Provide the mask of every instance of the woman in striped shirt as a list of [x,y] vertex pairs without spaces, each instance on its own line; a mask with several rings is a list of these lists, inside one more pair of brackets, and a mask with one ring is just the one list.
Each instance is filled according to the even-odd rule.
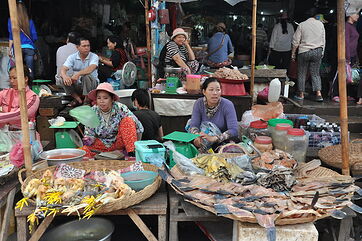
[[165,53],[165,57],[164,61],[166,66],[181,67],[183,71],[180,76],[178,76],[181,80],[185,80],[185,74],[192,74],[196,73],[199,67],[199,64],[197,60],[195,60],[195,56],[193,51],[189,43],[188,38],[188,34],[181,28],[176,28],[173,32],[171,37],[171,41],[167,43],[164,47],[166,51]]

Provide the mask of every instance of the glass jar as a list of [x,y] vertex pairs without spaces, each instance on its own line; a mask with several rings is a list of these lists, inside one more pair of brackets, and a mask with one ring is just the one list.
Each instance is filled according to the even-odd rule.
[[308,136],[306,135],[304,130],[295,128],[291,128],[287,130],[286,145],[286,149],[285,151],[293,156],[296,161],[300,162],[305,162],[307,149],[308,147]]
[[292,126],[286,123],[280,123],[282,124],[277,124],[275,128],[274,134],[272,138],[273,145],[275,149],[278,149],[284,151],[286,150],[286,138],[288,129],[292,128]]
[[272,138],[268,136],[256,136],[255,140],[254,141],[254,145],[260,152],[264,152],[269,151],[273,149],[272,140]]
[[270,136],[270,134],[268,130],[268,126],[267,122],[261,121],[262,120],[259,120],[251,122],[249,127],[247,131],[247,134],[249,138],[253,141],[255,140],[256,136]]
[[277,124],[286,123],[292,126],[293,126],[293,121],[286,119],[281,119],[275,118],[277,119],[270,119],[268,122],[268,129],[270,133],[272,138],[273,138],[275,130],[275,128]]

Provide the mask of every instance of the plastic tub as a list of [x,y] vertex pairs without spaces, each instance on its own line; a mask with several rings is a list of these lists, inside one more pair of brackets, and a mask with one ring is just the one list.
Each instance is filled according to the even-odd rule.
[[285,123],[291,125],[293,128],[293,122],[291,120],[285,119],[280,119],[276,118],[274,119],[270,119],[268,122],[268,129],[271,134],[272,138],[274,137],[275,128],[277,124]]
[[199,94],[200,92],[200,85],[201,75],[186,75],[186,87],[187,93],[192,94]]
[[240,96],[247,95],[247,93],[245,89],[244,82],[243,80],[236,80],[219,78],[217,79],[220,81],[221,87],[221,95],[226,96]]
[[166,150],[164,146],[162,144],[155,140],[147,140],[145,141],[136,141],[135,143],[136,161],[141,161],[147,163],[148,163],[161,167],[162,165],[165,161],[165,154]]
[[287,133],[286,142],[286,152],[290,153],[294,158],[296,160],[299,162],[305,162],[307,149],[308,145],[308,137],[305,132],[304,130],[295,128],[290,128]]
[[129,185],[133,190],[138,191],[142,190],[143,189],[147,186],[153,183],[155,179],[158,175],[158,173],[151,171],[131,171],[133,172],[122,173],[121,175],[124,179],[125,184]]
[[270,134],[268,128],[268,123],[264,121],[259,120],[251,122],[249,127],[248,127],[247,131],[249,138],[253,141],[255,140],[256,136],[270,136]]
[[285,151],[286,147],[286,141],[287,131],[293,127],[286,123],[281,123],[276,125],[274,133],[274,136],[272,137],[273,141],[274,148],[277,149]]

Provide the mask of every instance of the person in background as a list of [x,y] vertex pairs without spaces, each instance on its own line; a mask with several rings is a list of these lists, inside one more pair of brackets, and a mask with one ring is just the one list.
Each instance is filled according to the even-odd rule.
[[130,155],[134,155],[135,148],[134,143],[138,138],[137,133],[143,133],[143,127],[136,117],[127,107],[127,106],[117,101],[119,98],[114,91],[112,85],[109,83],[100,83],[96,89],[91,91],[88,96],[90,100],[97,102],[92,108],[96,113],[101,124],[95,128],[85,127],[83,143],[84,142],[82,149],[87,152],[87,156],[92,157],[96,155],[96,152],[108,152],[116,150],[126,151]]
[[[8,124],[17,128],[21,128],[20,103],[20,96],[18,90],[18,83],[16,71],[16,66],[10,68],[9,73],[9,81],[12,88],[5,89],[0,92],[0,128],[7,124]],[[24,74],[25,86],[27,109],[29,121],[35,121],[36,116],[40,101],[39,97],[26,85],[30,79],[30,72],[28,67],[24,65]]]
[[288,17],[287,13],[283,13],[279,19],[278,23],[274,26],[271,37],[269,45],[269,53],[270,51],[269,64],[270,64],[276,67],[276,69],[288,69],[290,63],[291,57],[292,41],[294,33],[294,29],[292,25],[288,21]]
[[266,32],[263,28],[263,24],[259,23],[257,26],[256,33],[256,64],[260,64],[264,59],[264,48],[268,41],[268,36]]
[[58,49],[56,53],[56,59],[57,73],[55,76],[56,83],[57,85],[61,85],[62,84],[61,73],[61,69],[67,58],[78,51],[76,46],[79,35],[77,32],[70,32],[67,37],[66,44],[58,48]]
[[[35,46],[35,42],[38,38],[35,26],[33,20],[29,19],[25,5],[22,1],[18,1],[17,6],[18,22],[20,30],[20,38],[23,57],[23,60],[28,67],[31,71],[30,76],[32,79],[34,76],[34,60],[36,47]],[[8,52],[9,57],[14,57],[13,42],[13,38],[12,27],[10,17],[8,20],[9,44],[9,54]]]
[[206,64],[211,67],[214,68],[219,68],[227,66],[232,64],[232,60],[227,56],[231,53],[235,51],[234,50],[231,40],[229,36],[226,32],[226,25],[223,23],[218,23],[215,27],[213,36],[209,39],[208,44],[207,52],[208,52]]
[[[357,50],[358,48],[359,34],[356,28],[355,24],[358,20],[359,18],[359,14],[360,13],[357,12],[353,13],[348,13],[346,18],[345,29],[345,36],[346,58],[346,63],[350,65],[351,67],[354,65],[358,63],[358,54]],[[336,80],[335,79],[333,89],[334,97],[331,99],[336,102],[340,102],[338,88],[338,81]],[[355,101],[353,97],[347,96],[348,100],[352,100]],[[359,84],[358,93],[359,93],[361,88]],[[362,89],[360,95],[362,98]],[[359,104],[360,103],[358,101],[357,104]],[[360,104],[362,104],[362,100],[361,102]]]
[[296,51],[298,48],[298,86],[299,94],[294,97],[297,100],[303,100],[304,98],[305,84],[308,71],[309,70],[311,76],[312,84],[313,91],[315,92],[314,100],[318,102],[323,102],[323,98],[321,92],[321,79],[319,71],[323,55],[324,55],[325,41],[325,29],[323,23],[315,18],[317,12],[315,8],[309,9],[306,14],[310,17],[305,21],[300,23],[293,37],[292,46],[292,53],[291,57],[294,62],[296,58]]
[[82,37],[78,38],[77,45],[77,52],[69,56],[66,60],[61,69],[62,85],[68,95],[71,95],[74,99],[69,105],[72,107],[83,104],[83,102],[88,103],[87,96],[83,101],[83,97],[88,95],[90,91],[94,90],[97,86],[99,82],[97,69],[99,60],[98,56],[90,51],[90,43],[88,39]]
[[198,99],[194,105],[191,119],[189,122],[189,127],[188,132],[195,134],[200,134],[200,136],[194,140],[194,145],[204,152],[212,146],[217,145],[223,142],[228,141],[238,135],[238,129],[237,118],[235,108],[232,102],[222,97],[221,96],[221,86],[218,79],[212,77],[207,79],[202,85],[202,90],[204,97]]
[[107,78],[110,78],[114,72],[123,68],[123,66],[128,60],[124,47],[120,38],[114,35],[107,37],[107,43],[108,49],[112,51],[111,57],[109,59],[105,57],[99,55],[99,60],[101,64],[99,66],[98,70],[99,74],[99,78],[101,82],[106,82]]
[[144,131],[142,135],[142,140],[155,140],[162,141],[163,134],[163,130],[161,124],[161,117],[154,111],[149,109],[150,107],[150,97],[148,91],[143,89],[136,89],[132,94],[131,99],[136,110],[133,112],[138,119],[142,124],[144,128]]
[[171,39],[163,48],[160,53],[160,58],[159,56],[160,61],[159,72],[161,77],[167,77],[167,73],[163,76],[164,72],[164,67],[168,66],[175,67],[181,67],[183,72],[178,75],[180,80],[185,80],[186,74],[192,74],[196,73],[199,67],[199,62],[195,59],[195,55],[189,43],[188,34],[181,28],[176,28],[173,32]]

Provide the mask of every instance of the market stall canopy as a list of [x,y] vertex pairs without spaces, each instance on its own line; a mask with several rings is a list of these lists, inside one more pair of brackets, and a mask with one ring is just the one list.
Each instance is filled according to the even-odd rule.
[[346,0],[345,3],[345,7],[346,15],[349,16],[350,14],[357,13],[361,10],[362,6],[362,1],[360,0]]
[[240,2],[247,1],[245,0],[223,0],[233,6]]
[[167,2],[181,3],[185,3],[190,2],[199,1],[197,0],[164,0]]

